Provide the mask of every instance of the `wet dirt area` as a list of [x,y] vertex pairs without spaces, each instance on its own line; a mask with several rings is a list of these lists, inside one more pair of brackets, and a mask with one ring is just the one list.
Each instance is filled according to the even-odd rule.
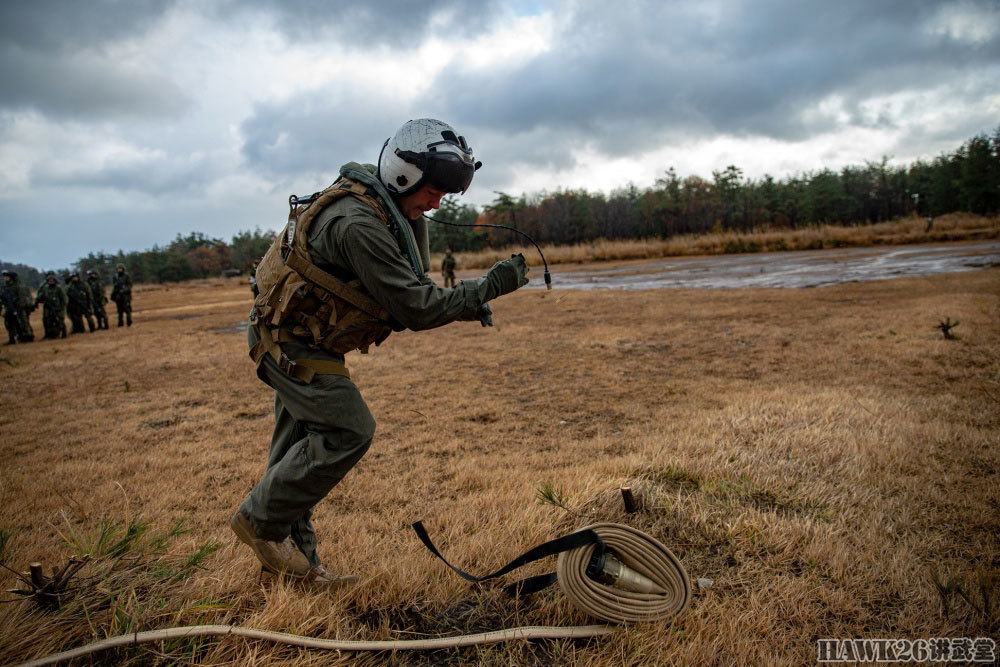
[[[709,289],[779,287],[802,288],[912,276],[1000,267],[1000,241],[854,248],[729,255],[718,255],[599,263],[583,265],[558,265],[551,268],[554,289],[616,289],[633,290],[667,288],[694,288]],[[544,289],[540,268],[532,267],[530,289]]]

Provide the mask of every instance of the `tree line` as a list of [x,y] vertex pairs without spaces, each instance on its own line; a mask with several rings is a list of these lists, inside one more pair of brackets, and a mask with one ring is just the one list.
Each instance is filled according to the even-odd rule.
[[[575,244],[601,239],[666,238],[676,235],[730,230],[744,232],[766,229],[798,228],[823,223],[862,225],[913,215],[933,217],[957,211],[988,215],[1000,214],[1000,126],[991,136],[977,135],[956,150],[929,161],[919,160],[907,166],[889,165],[888,158],[844,167],[838,171],[828,169],[777,179],[767,174],[759,179],[745,178],[741,168],[732,165],[712,173],[711,180],[694,175],[681,178],[672,167],[650,187],[641,189],[633,185],[607,193],[570,189],[514,197],[501,191],[479,216],[479,222],[516,226],[540,243]],[[522,242],[518,235],[500,229],[473,230],[431,226],[432,249],[440,251],[446,244],[458,251]],[[477,217],[474,209],[448,201],[434,217],[452,222],[466,222]]]
[[[641,189],[633,185],[606,193],[571,189],[514,196],[501,192],[481,210],[447,196],[432,217],[448,223],[469,224],[474,222],[514,226],[540,243],[573,244],[602,239],[668,238],[675,235],[730,230],[745,232],[762,229],[799,228],[820,223],[867,224],[913,215],[932,217],[957,211],[986,215],[1000,214],[1000,126],[990,136],[981,133],[962,144],[958,149],[929,161],[919,160],[907,166],[889,165],[888,158],[844,167],[838,171],[827,169],[776,179],[767,174],[760,179],[745,178],[742,169],[733,165],[712,173],[711,180],[695,175],[680,177],[672,166],[650,187]],[[121,262],[136,282],[159,283],[217,276],[225,272],[245,272],[266,252],[276,233],[257,229],[236,233],[229,242],[197,232],[178,236],[170,243],[145,250],[115,253],[92,252],[73,263],[72,271],[96,270],[106,282]],[[430,223],[431,251],[440,252],[447,246],[458,252],[524,242],[519,235],[502,229],[458,227]],[[44,272],[29,266],[0,261],[0,268],[16,270],[25,283],[37,287],[44,279]]]
[[[199,232],[193,232],[185,236],[180,234],[166,246],[155,245],[147,250],[114,253],[91,252],[77,260],[68,268],[55,271],[61,278],[66,274],[78,272],[83,276],[86,271],[96,270],[105,283],[109,282],[118,264],[123,264],[135,283],[162,283],[217,276],[229,272],[236,274],[247,272],[256,260],[263,256],[275,237],[275,232],[257,229],[236,233],[228,243],[221,239],[209,237]],[[43,281],[46,272],[26,265],[0,262],[0,268],[17,271],[20,279],[26,284],[37,288]]]

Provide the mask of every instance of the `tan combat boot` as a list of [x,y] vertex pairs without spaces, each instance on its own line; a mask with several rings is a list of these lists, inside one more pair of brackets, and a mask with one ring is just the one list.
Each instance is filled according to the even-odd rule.
[[359,583],[359,577],[354,575],[336,575],[328,571],[321,565],[311,569],[309,573],[303,579],[304,582],[323,586],[333,589],[334,588],[344,587],[353,585]]
[[256,535],[248,518],[237,509],[230,522],[231,528],[241,541],[251,547],[257,558],[265,568],[273,572],[288,574],[300,577],[306,577],[311,570],[308,560],[289,537],[279,542],[262,539]]

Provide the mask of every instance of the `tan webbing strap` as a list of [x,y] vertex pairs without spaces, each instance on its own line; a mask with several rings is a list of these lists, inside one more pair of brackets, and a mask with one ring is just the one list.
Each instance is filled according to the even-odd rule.
[[[270,355],[281,370],[307,383],[311,382],[315,375],[337,375],[350,379],[350,374],[345,365],[337,361],[305,359],[299,360],[292,360],[283,353],[266,326],[258,326],[260,340],[251,348],[249,353],[255,364],[259,366],[265,353]],[[295,338],[286,335],[279,328],[278,333],[278,339],[292,340]]]
[[299,215],[296,223],[291,251],[285,259],[285,264],[310,281],[335,294],[375,318],[385,321],[390,319],[389,313],[370,297],[349,286],[332,275],[315,266],[308,255],[307,244],[308,233],[315,218],[325,207],[335,200],[347,196],[354,196],[368,204],[385,224],[388,224],[388,216],[384,210],[380,201],[366,194],[369,189],[361,183],[342,177],[323,192]]
[[335,277],[319,269],[300,255],[297,248],[292,249],[285,261],[288,266],[310,281],[335,294],[375,318],[385,321],[390,319],[389,313],[371,298],[352,288]]
[[298,217],[294,234],[296,245],[305,248],[308,232],[314,219],[319,212],[334,200],[339,199],[345,196],[352,195],[363,201],[371,207],[379,218],[388,226],[389,218],[381,203],[378,199],[367,194],[368,188],[360,183],[343,177],[321,193]]
[[310,382],[314,375],[338,375],[350,379],[350,375],[348,370],[345,365],[335,361],[321,360],[303,359],[295,362],[296,372],[296,376],[306,382]]

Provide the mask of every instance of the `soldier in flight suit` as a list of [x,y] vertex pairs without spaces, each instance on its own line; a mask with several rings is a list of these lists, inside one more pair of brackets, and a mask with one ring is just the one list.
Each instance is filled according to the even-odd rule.
[[22,340],[20,294],[16,272],[5,270],[2,272],[3,278],[3,284],[0,288],[0,302],[3,310],[4,322],[9,338],[7,345],[15,344]]
[[113,285],[111,293],[111,299],[115,302],[118,315],[118,327],[123,326],[123,315],[127,320],[127,325],[130,327],[132,323],[131,293],[132,283],[130,276],[125,270],[124,264],[118,264],[113,279]]
[[67,279],[68,312],[72,325],[71,334],[84,333],[83,319],[85,316],[91,333],[96,329],[92,315],[90,291],[86,285],[81,283],[79,273],[73,273]]
[[266,471],[232,517],[230,526],[266,569],[287,573],[313,582],[334,586],[357,582],[358,577],[333,575],[321,566],[311,519],[313,509],[364,455],[374,438],[375,422],[344,364],[344,353],[383,342],[392,331],[432,329],[462,319],[493,325],[489,301],[526,285],[528,268],[521,255],[499,262],[483,276],[446,289],[435,284],[426,274],[430,267],[427,231],[421,215],[438,207],[444,194],[465,192],[478,166],[468,145],[449,125],[430,118],[406,122],[384,145],[377,166],[348,163],[340,169],[341,178],[315,200],[292,209],[297,222],[278,237],[256,270],[259,294],[249,317],[248,340],[259,377],[275,390],[275,423]]
[[109,327],[105,306],[108,300],[105,294],[103,284],[97,271],[92,269],[87,272],[87,286],[91,294],[91,302],[98,329],[108,329]]
[[66,338],[67,334],[65,322],[65,315],[67,303],[67,297],[62,287],[58,285],[55,274],[50,272],[46,277],[46,281],[37,291],[35,303],[43,305],[43,323],[45,334],[44,339]]
[[455,275],[456,261],[452,253],[452,249],[446,246],[445,255],[442,261],[441,270],[444,281],[444,287],[455,287]]

